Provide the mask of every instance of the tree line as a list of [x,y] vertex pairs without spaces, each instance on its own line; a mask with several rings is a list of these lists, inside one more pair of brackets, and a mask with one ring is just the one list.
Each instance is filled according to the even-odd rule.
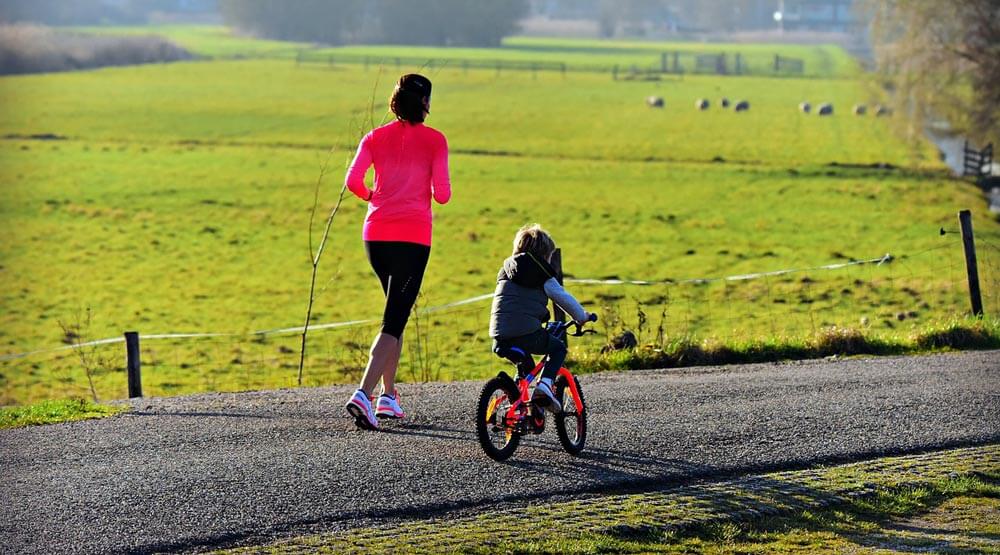
[[327,44],[368,43],[455,46],[498,46],[503,38],[517,31],[519,21],[528,14],[528,0],[491,0],[487,2],[471,2],[463,0],[299,0],[292,2],[281,0],[219,0],[219,9],[226,25],[263,38],[314,42]]
[[924,127],[936,121],[947,121],[952,131],[981,144],[992,142],[1000,146],[1000,3],[996,0],[867,0],[866,5],[872,18],[872,38],[876,54],[877,69],[883,86],[891,96],[898,113],[905,114],[914,134],[922,134]]

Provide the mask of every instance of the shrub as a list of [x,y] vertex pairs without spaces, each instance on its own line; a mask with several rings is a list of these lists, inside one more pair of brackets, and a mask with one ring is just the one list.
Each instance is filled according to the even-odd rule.
[[165,62],[191,59],[192,55],[185,50],[160,37],[154,36],[134,36],[122,37],[100,36],[58,31],[43,26],[20,24],[16,25],[0,25],[0,75],[66,71],[101,67]]

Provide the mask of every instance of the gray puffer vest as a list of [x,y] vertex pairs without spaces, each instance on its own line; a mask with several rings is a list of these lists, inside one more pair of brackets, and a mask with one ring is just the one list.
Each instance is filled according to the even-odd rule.
[[491,338],[507,339],[521,336],[536,332],[549,319],[548,298],[544,290],[544,283],[555,276],[554,270],[544,261],[527,253],[520,253],[505,260],[499,272],[492,306],[489,332]]

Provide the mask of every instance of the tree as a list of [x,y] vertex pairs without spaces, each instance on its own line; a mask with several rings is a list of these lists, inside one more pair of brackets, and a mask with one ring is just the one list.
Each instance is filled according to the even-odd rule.
[[291,2],[280,0],[219,0],[219,9],[224,21],[230,26],[258,36],[280,40],[303,41],[332,44],[343,43],[350,30],[357,27],[364,10],[364,0],[298,0]]
[[982,144],[1000,141],[1000,3],[996,0],[867,0],[865,7],[872,19],[872,36],[878,71],[897,111],[907,115],[912,133],[920,133],[928,123],[944,119],[954,131]]
[[308,41],[335,44],[352,41],[365,40],[396,44],[489,46],[498,46],[502,38],[516,31],[518,21],[527,13],[527,0],[491,0],[487,2],[471,2],[463,0],[298,0],[291,2],[281,0],[220,0],[219,5],[224,21],[229,25],[259,36],[284,40]]

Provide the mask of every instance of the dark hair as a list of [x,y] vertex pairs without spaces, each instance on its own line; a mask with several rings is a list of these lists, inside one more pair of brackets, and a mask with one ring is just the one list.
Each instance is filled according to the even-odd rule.
[[420,74],[406,74],[401,77],[395,88],[390,101],[390,107],[398,120],[421,124],[424,120],[424,112],[428,111],[427,106],[430,100],[431,86],[430,80]]

